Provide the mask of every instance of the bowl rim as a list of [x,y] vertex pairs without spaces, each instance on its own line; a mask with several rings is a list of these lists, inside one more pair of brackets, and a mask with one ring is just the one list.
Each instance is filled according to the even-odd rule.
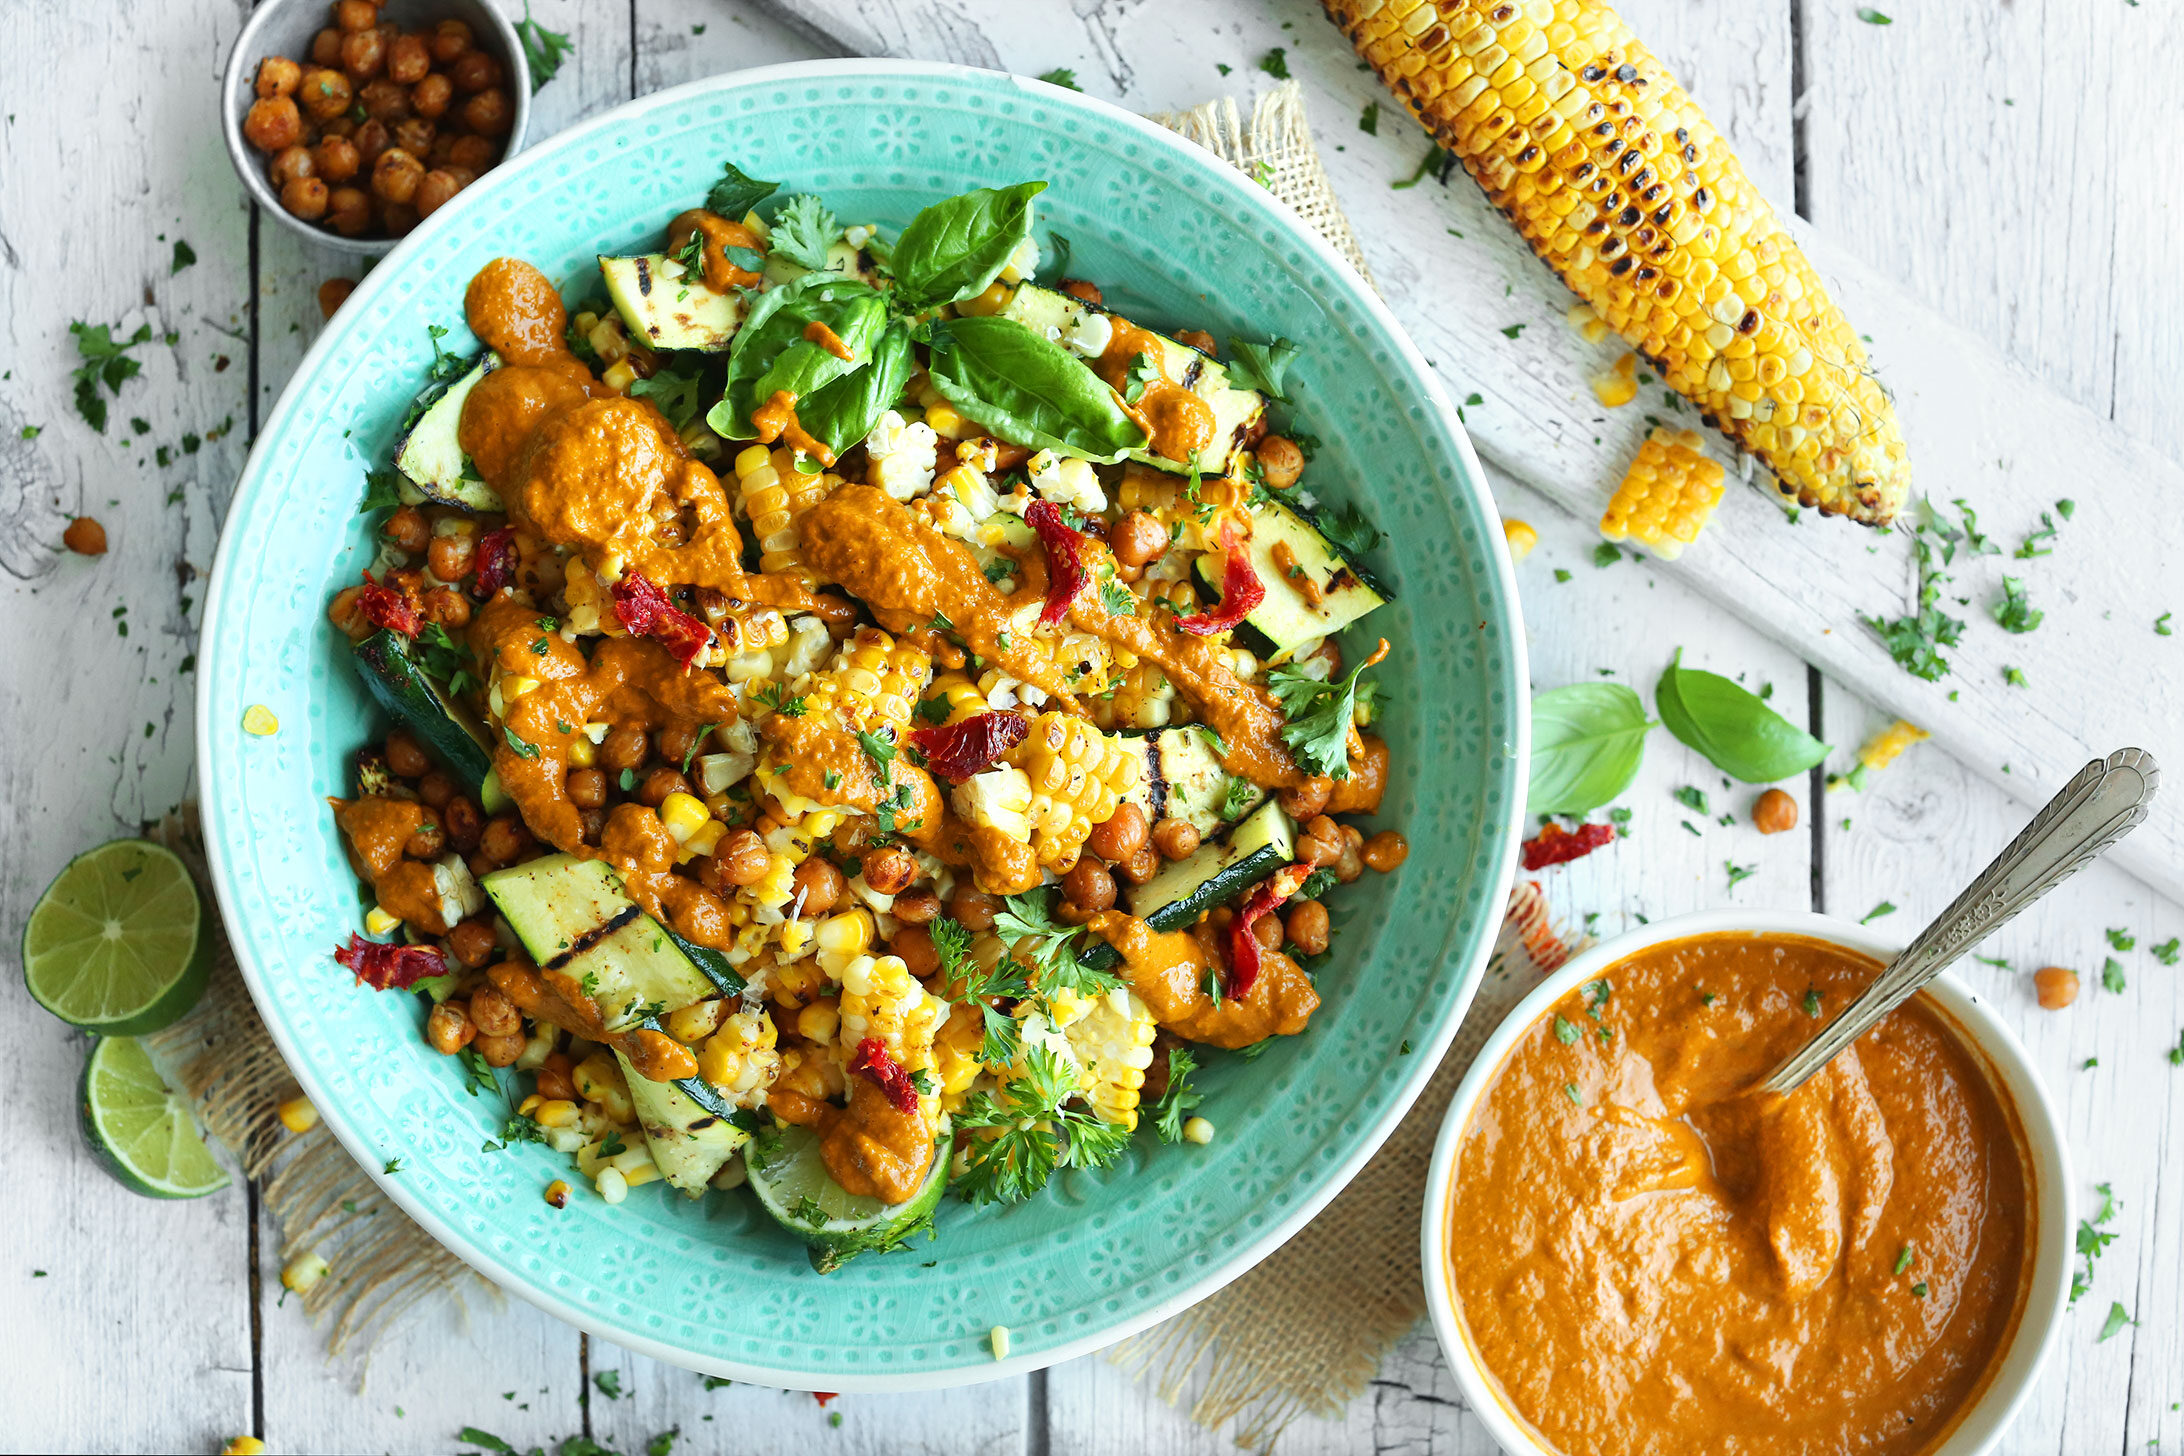
[[[1509,1456],[1564,1456],[1517,1418],[1481,1364],[1459,1320],[1446,1271],[1453,1175],[1464,1129],[1503,1061],[1526,1030],[1570,991],[1635,953],[1672,940],[1728,932],[1808,936],[1866,954],[1885,963],[1903,949],[1903,942],[1854,922],[1810,911],[1720,909],[1687,913],[1628,930],[1581,952],[1530,990],[1491,1032],[1452,1098],[1438,1133],[1426,1180],[1419,1246],[1429,1314],[1440,1347],[1467,1404]],[[1973,988],[1947,970],[1925,988],[1982,1059],[1997,1090],[2015,1109],[2024,1137],[2036,1219],[2026,1295],[2015,1331],[1993,1374],[1933,1456],[1984,1456],[1995,1448],[2029,1397],[2064,1324],[2070,1273],[2073,1199],[2068,1148],[2056,1105],[2017,1035]]]
[[[702,1356],[634,1329],[608,1327],[605,1318],[539,1284],[502,1274],[396,1179],[383,1176],[375,1154],[335,1111],[325,1124],[383,1195],[488,1282],[577,1328],[666,1363],[780,1388],[875,1393],[939,1389],[1009,1378],[1090,1354],[1155,1325],[1206,1299],[1262,1262],[1345,1189],[1413,1107],[1457,1034],[1494,948],[1492,930],[1514,878],[1525,808],[1520,784],[1513,783],[1496,858],[1477,867],[1495,910],[1456,972],[1457,987],[1438,1033],[1414,1055],[1393,1099],[1313,1191],[1220,1262],[1128,1317],[1044,1349],[981,1365],[926,1371],[808,1374],[793,1369]],[[1247,207],[1329,265],[1422,389],[1418,402],[1441,423],[1465,477],[1452,489],[1471,492],[1487,521],[1499,516],[1475,449],[1431,366],[1390,309],[1326,240],[1271,194],[1175,132],[1106,100],[1012,73],[948,63],[851,57],[792,62],[722,73],[631,99],[549,138],[522,159],[540,166],[647,109],[697,99],[717,89],[874,75],[958,85],[1010,84],[1049,105],[1073,109],[1135,134],[1138,140],[1212,169]],[[1496,586],[1512,691],[1506,763],[1519,766],[1530,760],[1529,665],[1511,559],[1499,532],[1481,532],[1482,571]],[[232,906],[224,846],[210,833],[205,844],[214,895],[246,986],[255,1003],[265,974]],[[209,625],[223,614],[238,571],[231,520],[244,502],[260,446],[255,444],[240,475],[213,561],[203,620]],[[334,336],[326,330],[313,342],[259,428],[259,444],[274,439],[297,402],[294,381],[309,377]],[[211,784],[216,670],[199,673],[196,706],[199,781]],[[264,1017],[268,1032],[304,1091],[323,1109],[331,1102],[280,1019]],[[467,205],[461,196],[397,241],[387,257],[394,263]],[[366,302],[401,270],[383,265],[372,268],[358,286],[356,301]]]
[[[265,175],[261,154],[245,140],[241,127],[254,91],[254,67],[268,53],[262,42],[263,34],[288,20],[294,7],[323,4],[325,0],[264,0],[254,9],[230,49],[220,80],[220,102],[223,138],[230,163],[251,201],[291,231],[314,243],[353,257],[377,258],[385,255],[404,239],[350,237],[294,216],[285,208]],[[470,0],[462,7],[485,15],[494,34],[507,75],[513,114],[502,156],[495,166],[504,165],[521,151],[528,129],[533,93],[528,59],[514,24],[492,0]]]

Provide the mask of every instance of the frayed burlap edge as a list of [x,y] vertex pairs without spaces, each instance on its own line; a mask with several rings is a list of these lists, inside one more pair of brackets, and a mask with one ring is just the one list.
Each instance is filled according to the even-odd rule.
[[[301,1094],[247,993],[220,922],[214,914],[214,969],[204,1001],[184,1021],[143,1039],[163,1073],[187,1100],[200,1125],[234,1156],[244,1177],[261,1185],[262,1204],[278,1224],[281,1265],[313,1252],[326,1259],[330,1271],[300,1299],[305,1314],[326,1331],[329,1359],[352,1353],[363,1359],[404,1317],[429,1303],[447,1300],[460,1312],[466,1295],[491,1288],[391,1203],[322,1124],[294,1134],[279,1119],[280,1104]],[[182,858],[203,888],[208,914],[213,914],[201,839],[193,809],[167,819],[155,837]]]
[[1336,197],[1312,139],[1300,84],[1292,79],[1275,87],[1256,101],[1247,131],[1234,99],[1223,97],[1181,113],[1153,114],[1149,118],[1223,158],[1263,186],[1331,244],[1369,285],[1376,288],[1353,230]]
[[1366,1388],[1386,1354],[1424,1316],[1425,1300],[1418,1234],[1428,1164],[1448,1103],[1489,1032],[1540,977],[1573,950],[1551,926],[1537,886],[1527,882],[1515,888],[1478,996],[1453,1044],[1413,1107],[1372,1160],[1329,1206],[1266,1260],[1208,1300],[1114,1349],[1109,1358],[1147,1380],[1173,1405],[1196,1389],[1187,1413],[1211,1430],[1235,1421],[1238,1446],[1268,1450],[1299,1416],[1333,1417]]

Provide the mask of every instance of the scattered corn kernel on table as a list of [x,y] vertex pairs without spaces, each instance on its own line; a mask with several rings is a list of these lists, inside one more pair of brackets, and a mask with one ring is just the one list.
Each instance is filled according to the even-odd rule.
[[[248,8],[226,0],[27,10],[0,68],[13,111],[0,138],[0,312],[11,348],[0,386],[0,558],[15,631],[0,650],[8,742],[0,801],[18,827],[0,869],[9,946],[38,891],[74,852],[158,817],[192,793],[190,697],[202,574],[252,429],[318,328],[317,283],[355,268],[250,212],[222,157],[214,116],[215,80]],[[14,1224],[0,1358],[16,1393],[9,1442],[24,1449],[205,1450],[255,1430],[274,1451],[449,1450],[470,1425],[526,1448],[581,1433],[625,1453],[679,1428],[678,1450],[1218,1452],[1229,1447],[1100,1359],[941,1395],[839,1400],[731,1387],[624,1353],[515,1303],[413,1322],[360,1373],[324,1363],[322,1336],[281,1300],[272,1240],[247,1189],[171,1206],[133,1197],[101,1173],[76,1133],[73,1098],[82,1042],[32,1006],[11,964],[1,1029],[16,1103]],[[2005,356],[2089,412],[2073,450],[2172,471],[2183,460],[2184,260],[2155,166],[2184,146],[2184,124],[2154,69],[2184,38],[2184,18],[2160,6],[1899,4],[1889,26],[1838,0],[1624,0],[1625,16],[1703,102],[1765,192],[1969,332],[1968,380]],[[1150,112],[1302,77],[1330,172],[1382,287],[1474,418],[1585,392],[1558,339],[1569,297],[1542,268],[1478,235],[1498,226],[1463,175],[1402,190],[1425,141],[1307,0],[1205,0],[1169,7],[1073,0],[634,0],[628,7],[536,0],[539,20],[574,37],[575,52],[536,100],[535,137],[638,94],[721,70],[857,49],[1043,72],[1067,66],[1086,90]],[[2105,864],[2009,927],[1968,975],[2016,1022],[2067,1115],[2082,1200],[2111,1185],[2115,1234],[2006,1450],[2142,1450],[2184,1440],[2184,1201],[2159,1173],[2184,1161],[2183,975],[2145,950],[2184,932],[2184,906]],[[2022,822],[1993,765],[1920,745],[1856,793],[1792,784],[1804,812],[1797,831],[1762,837],[1750,823],[1751,791],[1720,792],[1702,762],[1659,734],[1628,804],[1632,837],[1543,881],[1559,914],[1609,933],[1640,918],[1730,902],[1886,915],[1908,935]],[[1789,647],[1647,561],[1595,565],[1596,522],[1613,477],[1546,476],[1554,451],[1488,451],[1549,491],[1496,477],[1501,508],[1537,528],[1538,549],[1518,568],[1539,688],[1612,675],[1647,690],[1670,654],[1772,689],[1774,706],[1847,752],[1892,717]],[[1302,1420],[1283,1439],[1288,1451],[1489,1451],[1422,1326],[1339,1420]],[[2131,477],[2059,485],[2107,504],[2026,573],[2052,605],[2152,619],[2169,604],[2117,596],[2095,525],[2175,512]],[[80,318],[177,333],[99,436],[70,407],[68,322]],[[1716,530],[1699,544],[1798,599],[1799,533],[1855,528],[1806,523]],[[2089,993],[2060,1014],[2037,1009],[2028,972],[2051,962],[2083,972]],[[1500,317],[1449,316],[1447,279],[1497,269]],[[101,517],[113,546],[102,559],[61,553],[61,528],[78,513]],[[1598,416],[1622,459],[1635,449],[1648,397]],[[1671,797],[1685,784],[1713,792],[1710,816]],[[2027,710],[2068,719],[2074,704],[2040,700],[2035,677]],[[2090,990],[2113,955],[2129,989]],[[2098,1338],[2112,1301],[2137,1320]]]

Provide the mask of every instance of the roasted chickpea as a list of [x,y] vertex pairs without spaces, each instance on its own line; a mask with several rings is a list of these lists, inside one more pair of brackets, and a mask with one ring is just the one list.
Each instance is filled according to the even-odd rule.
[[486,984],[472,993],[469,1008],[470,1018],[482,1035],[503,1036],[521,1029],[521,1015],[512,1001],[501,990]]
[[471,573],[475,555],[475,540],[468,532],[432,536],[427,554],[427,562],[433,576],[444,582],[457,582]]
[[598,767],[570,769],[565,781],[565,791],[572,804],[581,809],[601,808],[606,803],[606,775]]
[[635,770],[643,765],[649,755],[651,745],[649,737],[641,723],[625,722],[616,725],[599,744],[596,757],[600,766],[613,773]]
[[515,813],[505,813],[494,818],[486,825],[481,835],[480,850],[505,865],[518,862],[534,843],[533,835]]
[[1251,926],[1252,934],[1263,950],[1271,951],[1280,949],[1285,932],[1281,918],[1274,914],[1267,914],[1253,921]]
[[1282,812],[1298,823],[1303,824],[1324,813],[1332,795],[1333,781],[1325,775],[1311,775],[1303,784],[1277,790],[1276,798]]
[[333,185],[348,181],[356,175],[360,165],[360,159],[354,143],[346,137],[327,136],[318,143],[312,154],[314,173]]
[[477,848],[484,824],[483,816],[475,802],[466,795],[459,794],[449,800],[442,810],[442,822],[452,847],[461,853],[468,854]]
[[1148,832],[1143,812],[1133,803],[1122,803],[1108,820],[1093,827],[1086,841],[1086,850],[1111,864],[1129,860],[1146,841]]
[[369,118],[383,121],[391,128],[397,123],[410,119],[412,112],[408,89],[384,77],[363,83],[356,91],[356,104],[362,107]]
[[329,206],[330,192],[325,182],[315,177],[300,177],[286,184],[281,190],[281,201],[284,208],[292,214],[307,221],[318,221],[326,215]]
[[413,829],[404,846],[405,857],[423,861],[438,860],[445,852],[445,834],[436,820],[428,818],[423,820]]
[[344,35],[341,46],[341,63],[343,71],[357,84],[379,77],[383,69],[387,43],[378,29],[350,31]]
[[447,169],[456,138],[451,133],[441,132],[435,136],[431,146],[423,155],[429,174],[433,171]]
[[473,43],[473,31],[465,21],[450,18],[441,20],[434,26],[428,37],[428,44],[433,61],[442,65],[450,64],[470,49]]
[[607,818],[607,811],[602,808],[594,808],[580,811],[580,837],[585,843],[596,846],[600,841]]
[[940,915],[941,907],[937,894],[929,888],[920,887],[897,894],[892,909],[895,918],[906,925],[925,925]]
[[412,87],[410,93],[410,104],[414,115],[438,122],[443,117],[452,102],[453,85],[445,75],[436,72],[427,75]]
[[1287,436],[1269,435],[1258,444],[1254,453],[1266,486],[1274,490],[1283,490],[1295,485],[1303,470],[1304,460],[1301,448]]
[[1333,819],[1322,813],[1303,823],[1297,850],[1298,861],[1315,869],[1333,864],[1340,856],[1343,845],[1341,827]]
[[437,142],[438,128],[434,122],[422,118],[408,117],[391,124],[391,138],[393,145],[420,159],[420,165]]
[[692,792],[689,780],[675,768],[661,765],[648,772],[639,783],[637,798],[649,807],[656,808],[672,794]]
[[1799,808],[1795,799],[1781,788],[1770,788],[1760,795],[1753,806],[1752,823],[1763,834],[1774,834],[1793,830],[1798,822]]
[[928,929],[923,925],[911,925],[900,928],[889,943],[890,952],[902,959],[911,976],[921,980],[936,973],[941,967],[939,955]]
[[333,10],[334,22],[345,34],[371,30],[379,24],[379,7],[370,0],[336,0]]
[[407,204],[413,198],[424,172],[422,165],[414,155],[398,147],[389,146],[379,157],[373,168],[371,186],[372,193],[385,202]]
[[457,791],[453,779],[437,769],[425,773],[418,783],[417,790],[420,800],[436,809],[444,808],[455,796]]
[[1145,511],[1133,510],[1121,517],[1109,530],[1110,545],[1118,563],[1125,567],[1141,569],[1162,555],[1170,545],[1170,534],[1158,518]]
[[1112,908],[1116,899],[1116,885],[1107,868],[1096,858],[1082,857],[1063,878],[1062,887],[1066,903],[1086,916]]
[[2034,980],[2038,1003],[2043,1009],[2054,1010],[2065,1008],[2076,1000],[2080,987],[2080,978],[2076,972],[2062,967],[2051,966],[2042,968],[2035,973]]
[[1323,904],[1317,901],[1306,901],[1289,909],[1286,925],[1287,939],[1305,956],[1320,954],[1326,950],[1330,936],[1329,916]]
[[327,221],[336,231],[348,236],[361,235],[371,224],[370,198],[361,190],[353,187],[336,187],[330,192]]
[[381,228],[388,236],[399,237],[414,229],[420,219],[415,207],[411,204],[380,199],[376,203],[376,211]]
[[1338,881],[1345,884],[1352,883],[1362,875],[1364,868],[1361,851],[1363,841],[1361,832],[1352,826],[1341,826],[1342,848],[1332,867]]
[[264,152],[277,152],[297,144],[302,138],[302,119],[295,99],[284,95],[256,100],[249,108],[243,126],[244,135],[251,145]]
[[795,905],[797,894],[803,897],[799,917],[809,919],[831,912],[845,892],[847,882],[839,869],[823,856],[815,854],[798,865],[794,874],[791,903]]
[[1389,873],[1401,866],[1408,857],[1407,839],[1395,830],[1385,830],[1375,834],[1361,847],[1360,856],[1366,867],[1380,873]]
[[862,872],[867,885],[878,894],[896,895],[907,889],[920,873],[918,863],[911,853],[897,846],[881,846],[867,849],[862,858]]
[[[350,586],[337,593],[328,606],[328,620],[353,642],[362,640],[377,629],[359,610],[362,594],[362,586]],[[72,550],[79,549],[69,538],[83,522],[88,521],[95,528],[98,524],[87,517],[72,523],[64,535],[64,542]],[[95,555],[104,553],[104,532],[100,528],[98,550],[79,553]]]
[[334,67],[339,65],[342,31],[330,27],[318,31],[313,38],[309,53],[312,62],[321,67]]
[[1000,904],[994,897],[971,888],[958,888],[950,898],[948,906],[950,916],[966,929],[976,932],[992,929]]
[[671,723],[658,729],[654,735],[654,746],[659,757],[668,763],[680,765],[693,755],[697,741],[694,731],[687,725]]
[[719,869],[720,877],[730,885],[745,886],[756,882],[767,873],[771,857],[762,837],[750,829],[733,830],[723,838],[712,857]]
[[447,161],[453,166],[463,168],[474,174],[482,173],[493,165],[500,155],[500,149],[497,143],[484,136],[459,136],[455,140]]
[[1151,831],[1152,844],[1163,858],[1171,861],[1180,860],[1195,852],[1199,845],[1201,836],[1196,828],[1186,820],[1177,818],[1160,821]]
[[497,59],[487,51],[471,48],[464,51],[447,64],[446,72],[457,91],[465,94],[478,93],[499,85],[503,79],[503,69]]
[[301,81],[301,67],[292,59],[280,56],[268,56],[259,63],[254,82],[255,95],[260,98],[291,96]]
[[1081,279],[1069,278],[1063,280],[1060,286],[1061,291],[1084,302],[1099,305],[1103,302],[1101,289],[1096,283]]
[[480,1032],[472,1045],[487,1065],[495,1068],[513,1066],[529,1041],[518,1025],[518,1030],[500,1035],[492,1035]]
[[429,1014],[425,1033],[428,1044],[443,1054],[454,1055],[476,1038],[476,1028],[469,1020],[466,1003],[450,999],[435,1006]]
[[448,941],[450,950],[463,965],[472,969],[480,969],[492,962],[497,956],[497,940],[489,918],[484,915],[460,922],[449,932]]
[[351,139],[358,152],[360,169],[371,169],[391,144],[391,132],[385,124],[375,119],[369,119],[358,126]]
[[388,80],[410,87],[425,77],[431,70],[432,60],[428,43],[422,35],[399,35],[387,49],[386,72]]
[[103,525],[93,517],[84,516],[73,519],[63,533],[63,544],[73,553],[86,556],[101,556],[107,551],[107,537]]
[[1212,335],[1202,330],[1181,330],[1176,333],[1175,337],[1178,342],[1207,355],[1217,356],[1218,351],[1216,341]]
[[431,760],[415,736],[407,730],[398,728],[390,732],[384,743],[383,749],[389,770],[399,777],[406,779],[420,778],[432,768]]
[[1115,865],[1115,873],[1133,885],[1142,885],[1151,879],[1159,870],[1163,862],[1161,856],[1149,840],[1140,846],[1131,856]]
[[315,121],[330,123],[346,114],[353,104],[354,92],[348,77],[338,70],[330,68],[314,68],[304,74],[293,100]]
[[512,126],[513,112],[509,97],[504,90],[496,86],[479,92],[468,99],[461,108],[461,118],[464,125],[479,135],[493,137],[505,135]]
[[421,610],[426,619],[454,631],[467,626],[472,614],[472,608],[468,597],[455,587],[444,585],[431,588],[424,595]]
[[543,1099],[576,1101],[576,1091],[573,1079],[573,1061],[566,1053],[558,1050],[549,1054],[537,1072],[535,1090]]

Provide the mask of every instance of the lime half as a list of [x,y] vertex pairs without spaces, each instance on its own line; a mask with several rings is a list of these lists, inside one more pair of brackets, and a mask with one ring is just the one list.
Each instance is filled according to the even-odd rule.
[[197,887],[178,856],[148,840],[113,840],[74,859],[47,889],[34,908],[23,935],[23,959],[28,990],[40,1005],[73,1026],[105,1035],[137,1035],[167,1027],[193,1007],[204,992],[211,964],[210,924]]
[[198,1197],[227,1186],[230,1177],[215,1163],[182,1099],[168,1090],[139,1041],[128,1037],[104,1037],[96,1041],[85,1065],[80,1088],[82,1124],[86,1137],[117,1178],[134,1192],[156,1198],[177,1199]]
[[819,1273],[830,1273],[858,1254],[896,1249],[919,1229],[929,1227],[947,1182],[948,1148],[945,1133],[937,1145],[926,1178],[911,1199],[891,1206],[875,1198],[850,1194],[833,1181],[823,1164],[820,1137],[804,1127],[792,1126],[761,1134],[744,1148],[749,1183],[764,1208],[779,1224],[809,1244],[812,1265]]

